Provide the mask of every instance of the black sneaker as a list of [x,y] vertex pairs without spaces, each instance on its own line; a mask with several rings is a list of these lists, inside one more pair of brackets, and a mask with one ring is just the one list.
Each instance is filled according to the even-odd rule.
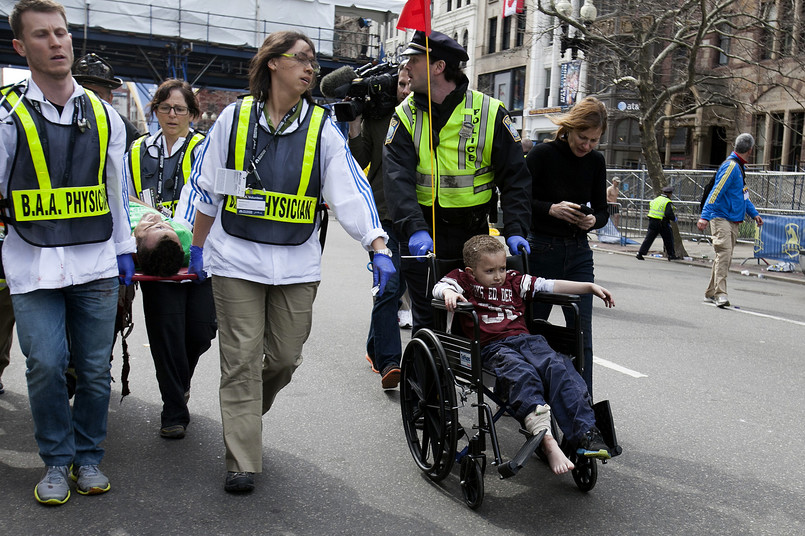
[[1,380],[0,382],[0,394],[4,394],[4,386]]
[[237,472],[229,471],[227,474],[224,487],[226,492],[235,493],[244,493],[253,491],[254,487],[254,473],[250,472]]
[[577,454],[589,458],[606,459],[610,459],[611,455],[609,451],[609,447],[605,444],[598,429],[593,428],[587,432],[581,440],[577,450]]
[[637,253],[635,257],[639,260],[644,260],[644,256],[642,254],[638,253]]
[[401,373],[401,370],[399,366],[395,364],[390,364],[383,368],[381,379],[381,384],[383,389],[391,389],[395,388],[399,385]]

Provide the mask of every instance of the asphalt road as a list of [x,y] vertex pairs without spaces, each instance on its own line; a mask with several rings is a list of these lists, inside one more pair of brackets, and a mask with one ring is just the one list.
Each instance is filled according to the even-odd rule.
[[[598,251],[595,256],[597,281],[615,293],[616,308],[609,310],[596,303],[594,322],[596,399],[610,398],[623,454],[600,468],[597,486],[587,494],[580,493],[569,475],[557,477],[535,459],[511,480],[499,481],[495,467],[487,468],[485,502],[478,512],[463,505],[457,469],[437,486],[421,475],[412,461],[401,425],[398,391],[384,392],[363,357],[371,303],[371,276],[364,267],[368,258],[335,222],[330,227],[312,334],[305,348],[305,361],[263,422],[264,471],[251,495],[233,496],[223,492],[224,462],[217,394],[218,370],[217,343],[202,359],[194,379],[190,407],[193,420],[184,441],[166,441],[158,436],[160,403],[138,297],[134,331],[129,340],[132,353],[131,395],[120,403],[120,384],[114,384],[103,468],[113,483],[106,495],[87,497],[76,494],[61,508],[38,506],[31,493],[42,473],[28,408],[22,356],[15,344],[11,365],[3,377],[7,392],[0,397],[0,525],[4,534],[91,534],[95,535],[230,534],[318,535],[323,534],[596,534],[804,534],[802,501],[805,470],[799,456],[805,437],[803,423],[805,371],[800,346],[805,334],[805,286],[730,274],[729,287],[733,309],[721,310],[701,301],[710,272],[699,267],[665,262],[638,262],[631,256]],[[504,457],[513,455],[522,441],[511,418],[498,423]],[[120,374],[120,362],[114,361],[113,375]]]

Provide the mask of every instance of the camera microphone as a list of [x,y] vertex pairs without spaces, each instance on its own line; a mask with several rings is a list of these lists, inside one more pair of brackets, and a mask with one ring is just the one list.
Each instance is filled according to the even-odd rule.
[[320,90],[323,95],[328,98],[335,98],[342,99],[346,96],[350,86],[355,78],[359,77],[353,68],[349,66],[342,66],[322,78],[320,84]]

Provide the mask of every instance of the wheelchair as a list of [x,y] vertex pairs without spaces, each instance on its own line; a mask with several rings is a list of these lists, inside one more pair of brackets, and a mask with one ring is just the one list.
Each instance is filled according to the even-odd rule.
[[[479,318],[471,304],[460,303],[455,313],[472,316],[475,331],[471,339],[452,332],[452,328],[461,333],[458,323],[453,324],[442,300],[433,299],[432,304],[435,310],[435,329],[424,328],[417,331],[406,347],[401,362],[400,398],[403,424],[408,445],[417,467],[434,482],[442,481],[451,473],[454,463],[459,463],[460,486],[466,505],[473,509],[480,508],[484,497],[484,475],[487,465],[486,448],[487,440],[492,445],[491,465],[496,466],[501,479],[513,477],[535,453],[544,459],[542,451],[537,451],[545,432],[532,436],[521,427],[520,431],[527,439],[511,460],[503,461],[495,424],[505,414],[513,416],[513,411],[494,388],[494,373],[483,368],[481,359]],[[540,319],[534,319],[529,307],[526,321],[530,332],[544,336],[554,350],[571,358],[578,373],[582,372],[582,334],[579,321],[580,296],[554,293],[539,293],[533,301],[550,303],[570,312],[576,320],[571,327],[559,326]],[[553,434],[563,451],[574,464],[572,476],[579,490],[586,493],[594,488],[598,473],[597,459],[584,457],[571,450],[554,421],[552,425]],[[608,400],[593,405],[597,426],[613,457],[620,454]],[[431,257],[432,284],[454,268],[463,267],[462,260],[441,260]],[[507,257],[507,267],[528,274],[526,255]],[[467,406],[468,401],[476,422],[468,429],[459,423],[459,408]],[[494,412],[487,399],[497,406]]]

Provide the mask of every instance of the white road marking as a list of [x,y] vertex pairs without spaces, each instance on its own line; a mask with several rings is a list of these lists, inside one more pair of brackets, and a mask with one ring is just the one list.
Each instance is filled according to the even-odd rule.
[[801,326],[805,326],[805,322],[795,320],[776,316],[757,312],[752,311],[740,308],[732,307],[728,307],[727,309],[737,312],[756,316],[785,322],[790,323]]
[[635,378],[648,377],[647,375],[622,366],[610,361],[601,358],[593,355],[593,363],[603,366],[630,376]]

